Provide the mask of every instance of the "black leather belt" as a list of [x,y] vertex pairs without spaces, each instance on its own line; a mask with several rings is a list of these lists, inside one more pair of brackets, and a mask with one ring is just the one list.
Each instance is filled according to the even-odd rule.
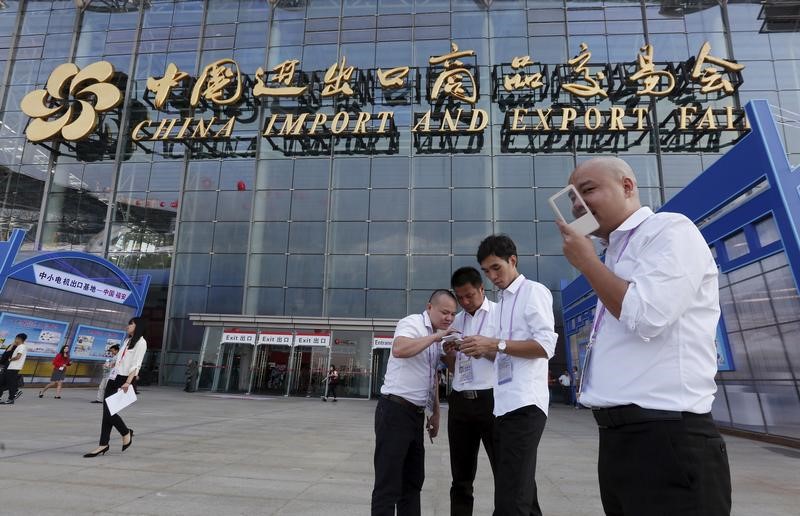
[[470,400],[474,400],[487,395],[492,396],[493,389],[486,389],[482,390],[465,390],[459,391],[453,390],[452,392],[460,396],[465,399]]
[[614,428],[633,424],[657,421],[683,420],[683,413],[679,411],[673,411],[649,409],[642,408],[636,405],[619,406],[606,408],[592,409],[593,415],[597,423],[600,428]]
[[416,413],[420,414],[424,414],[424,407],[419,406],[411,402],[400,396],[392,394],[385,394],[381,396],[387,400],[401,405],[407,408],[413,409]]

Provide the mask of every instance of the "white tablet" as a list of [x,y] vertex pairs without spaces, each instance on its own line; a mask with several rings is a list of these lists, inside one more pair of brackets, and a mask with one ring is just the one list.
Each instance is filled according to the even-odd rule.
[[569,185],[549,198],[549,203],[558,218],[566,223],[578,233],[585,236],[590,234],[599,229],[599,224],[576,189],[573,185]]

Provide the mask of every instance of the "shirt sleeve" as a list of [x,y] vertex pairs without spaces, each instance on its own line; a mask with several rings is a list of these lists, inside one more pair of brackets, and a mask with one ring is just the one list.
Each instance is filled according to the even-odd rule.
[[712,258],[707,244],[694,224],[686,217],[669,221],[635,256],[635,264],[623,302],[619,321],[629,330],[645,340],[656,337],[679,318],[690,305],[702,283]]
[[558,335],[554,331],[554,323],[553,300],[551,292],[545,286],[538,283],[531,282],[531,291],[528,297],[524,313],[529,332],[532,337],[546,352],[548,359],[552,358],[555,353],[556,344]]
[[143,361],[147,348],[147,344],[145,338],[140,338],[140,339],[135,346],[133,352],[134,352],[133,356],[131,360],[131,366],[130,371],[137,370],[137,375],[141,368]]
[[394,338],[400,337],[417,338],[423,336],[420,332],[418,326],[423,325],[422,321],[419,321],[419,325],[414,319],[422,316],[416,314],[404,318],[399,321],[395,329]]

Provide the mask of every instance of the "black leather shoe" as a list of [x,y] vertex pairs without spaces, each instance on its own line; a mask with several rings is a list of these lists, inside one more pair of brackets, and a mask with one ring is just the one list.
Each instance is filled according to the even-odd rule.
[[96,404],[103,403],[102,401],[94,400],[89,403],[92,403]]
[[133,440],[134,434],[133,430],[131,429],[129,429],[129,434],[130,438],[128,443],[127,444],[123,444],[122,449],[123,452],[129,447],[131,446]]
[[83,455],[84,458],[90,458],[95,457],[102,454],[103,456],[109,449],[109,445],[106,445],[105,447],[95,452],[90,452]]

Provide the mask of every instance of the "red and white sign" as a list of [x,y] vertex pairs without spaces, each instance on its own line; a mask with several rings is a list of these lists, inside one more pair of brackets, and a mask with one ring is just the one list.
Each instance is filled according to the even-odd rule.
[[394,338],[393,336],[375,336],[373,339],[373,343],[372,345],[373,349],[391,349]]
[[258,341],[258,345],[275,345],[292,346],[292,332],[271,332],[269,333],[260,333]]
[[295,337],[294,342],[294,346],[315,346],[330,347],[330,333],[300,333],[298,332]]

